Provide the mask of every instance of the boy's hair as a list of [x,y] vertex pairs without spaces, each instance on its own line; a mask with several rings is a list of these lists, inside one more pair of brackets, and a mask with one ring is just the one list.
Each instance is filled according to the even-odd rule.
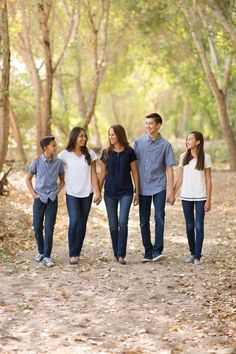
[[43,138],[40,140],[40,145],[43,151],[44,151],[47,146],[52,142],[50,141],[54,141],[55,139],[55,137],[53,136],[47,136]]
[[162,124],[162,120],[161,116],[157,113],[152,113],[148,114],[145,118],[147,119],[148,118],[152,118],[156,123],[157,124]]

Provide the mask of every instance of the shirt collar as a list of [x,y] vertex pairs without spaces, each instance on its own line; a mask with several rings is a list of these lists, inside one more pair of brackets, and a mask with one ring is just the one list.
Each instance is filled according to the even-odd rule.
[[44,155],[43,153],[41,156],[41,157],[44,162],[50,162],[50,163],[54,162],[55,157],[53,156],[51,160],[52,161],[47,160],[45,156]]
[[162,137],[160,133],[158,133],[158,135],[156,139],[155,140],[151,139],[151,138],[147,133],[146,136],[146,140],[150,142],[155,142],[161,139]]

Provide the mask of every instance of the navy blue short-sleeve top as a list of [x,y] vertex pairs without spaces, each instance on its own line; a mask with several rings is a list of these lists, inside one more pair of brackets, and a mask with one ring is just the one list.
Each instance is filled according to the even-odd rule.
[[104,186],[105,191],[105,195],[111,198],[119,198],[125,195],[133,195],[133,184],[132,184],[130,163],[137,160],[136,155],[133,148],[128,147],[119,153],[112,150],[107,159],[105,159],[105,150],[102,151],[101,161],[106,164],[106,168],[105,187]]

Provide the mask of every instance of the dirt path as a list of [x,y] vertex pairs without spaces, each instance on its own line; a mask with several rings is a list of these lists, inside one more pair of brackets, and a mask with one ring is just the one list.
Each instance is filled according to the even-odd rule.
[[[122,266],[113,262],[106,218],[103,207],[93,208],[90,217],[83,255],[78,266],[69,266],[67,254],[67,215],[63,196],[60,201],[60,208],[54,240],[53,256],[57,265],[50,270],[34,262],[35,250],[32,233],[22,214],[21,232],[25,235],[25,244],[28,250],[1,263],[0,288],[0,353],[125,353],[129,354],[154,353],[194,353],[198,354],[211,353],[224,354],[236,352],[236,320],[235,272],[236,228],[235,198],[236,194],[236,174],[225,172],[213,172],[214,192],[213,209],[206,219],[206,224],[203,265],[196,267],[192,265],[185,265],[183,261],[188,252],[181,206],[179,202],[173,207],[167,205],[166,212],[165,253],[167,257],[163,263],[141,264],[142,250],[138,221],[138,210],[133,208],[130,217],[127,266]],[[23,186],[21,175],[13,175],[12,183],[18,192],[14,191],[10,195],[9,209],[14,203],[15,213],[31,213],[31,201]],[[19,249],[19,242],[12,234],[12,240]],[[16,204],[16,195],[20,191],[21,196]],[[8,212],[6,206],[1,215]],[[19,225],[15,220],[16,230]]]

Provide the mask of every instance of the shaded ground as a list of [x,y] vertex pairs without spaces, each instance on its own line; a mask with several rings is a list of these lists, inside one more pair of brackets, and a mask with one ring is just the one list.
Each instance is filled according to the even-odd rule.
[[127,266],[122,266],[113,262],[106,218],[103,207],[93,207],[90,217],[83,255],[78,266],[69,266],[67,254],[67,215],[63,195],[60,199],[60,206],[54,240],[53,256],[57,265],[50,270],[34,262],[35,246],[30,222],[31,218],[31,198],[26,192],[22,175],[13,174],[10,181],[14,187],[9,197],[0,197],[0,257],[1,261],[0,290],[0,353],[125,353],[129,354],[154,353],[216,353],[220,354],[235,353],[236,313],[235,279],[236,221],[235,205],[236,189],[236,174],[223,171],[219,172],[215,171],[213,175],[214,190],[212,211],[206,216],[206,224],[203,265],[197,267],[190,265],[184,265],[183,261],[188,252],[181,206],[178,201],[174,207],[167,206],[166,211],[165,253],[167,257],[163,263],[141,264],[142,250],[138,221],[138,208],[133,208],[131,213],[127,261]]

